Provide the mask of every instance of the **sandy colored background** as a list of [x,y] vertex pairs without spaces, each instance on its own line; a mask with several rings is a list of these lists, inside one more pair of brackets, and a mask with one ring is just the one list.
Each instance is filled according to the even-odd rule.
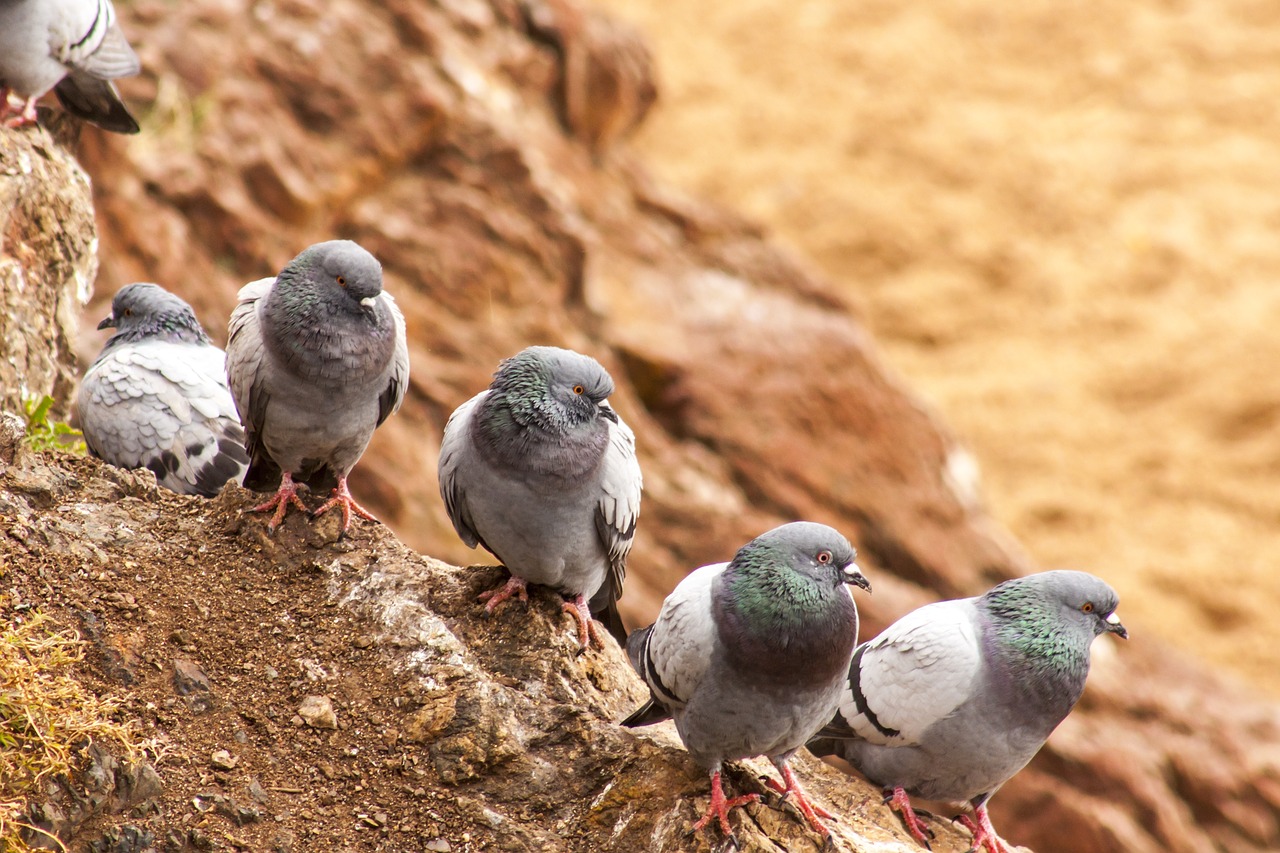
[[1272,562],[1280,527],[1280,287],[1280,55],[1274,50],[1280,7],[1259,2],[1097,2],[1088,4],[810,0],[691,3],[680,0],[602,0],[604,5],[645,30],[657,55],[663,99],[633,144],[661,175],[763,221],[857,300],[888,361],[966,437],[980,462],[988,505],[1045,567],[1085,568],[1113,581],[1134,635],[1157,634],[1280,695],[1280,579]]

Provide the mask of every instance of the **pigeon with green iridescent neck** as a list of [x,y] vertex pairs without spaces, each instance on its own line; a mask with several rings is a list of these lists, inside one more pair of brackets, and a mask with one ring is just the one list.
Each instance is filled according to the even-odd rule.
[[160,485],[182,494],[216,495],[229,480],[241,478],[249,461],[243,448],[244,436],[226,380],[225,354],[210,341],[187,302],[154,283],[133,283],[122,288],[113,299],[111,313],[97,327],[117,329],[83,376],[76,405],[86,445],[93,455],[119,468],[150,468]]
[[844,536],[826,525],[798,521],[767,532],[741,548],[730,562],[705,566],[687,575],[666,599],[655,624],[633,633],[626,644],[630,661],[652,690],[650,700],[622,723],[638,727],[671,718],[688,752],[711,776],[711,804],[693,827],[700,832],[714,819],[728,838],[734,839],[727,816],[731,808],[758,800],[758,793],[726,799],[720,777],[724,762],[761,755],[768,757],[783,777],[783,785],[770,780],[768,785],[793,800],[814,832],[829,838],[829,831],[819,818],[832,816],[810,802],[786,762],[833,716],[846,681],[858,629],[858,612],[846,583],[871,589],[855,562],[855,550]]
[[526,601],[528,583],[550,586],[567,599],[562,608],[577,620],[580,646],[602,643],[592,616],[598,617],[621,644],[627,636],[616,607],[640,509],[642,482],[633,433],[606,401],[615,389],[610,375],[594,358],[566,349],[536,345],[502,362],[489,388],[457,408],[445,426],[439,460],[439,488],[448,513],[461,539],[470,547],[484,546],[511,572],[506,585],[480,595],[490,613],[513,594]]
[[886,801],[901,814],[910,834],[928,847],[928,831],[912,808],[908,796],[966,804],[973,814],[959,819],[974,834],[974,848],[1004,853],[1008,848],[992,827],[986,805],[994,793],[1030,761],[1082,695],[1089,669],[1091,642],[1103,632],[1128,637],[1116,614],[1118,599],[1112,587],[1090,574],[1071,571],[1050,571],[1006,581],[979,597],[938,602],[909,613],[855,651],[838,713],[809,748],[818,755],[840,755],[886,792]]
[[[10,127],[36,123],[35,102],[53,88],[65,110],[106,130],[128,134],[137,133],[140,127],[127,110],[111,80],[138,74],[139,61],[119,27],[111,0],[0,0],[0,124]],[[10,103],[11,94],[20,100],[16,106]]]
[[276,277],[252,282],[241,289],[230,320],[227,367],[230,385],[246,434],[246,447],[251,460],[243,485],[254,490],[277,489],[272,499],[252,509],[263,512],[275,510],[267,526],[273,532],[281,522],[290,504],[307,511],[297,493],[300,482],[315,490],[331,489],[331,497],[312,513],[318,516],[335,507],[342,509],[342,534],[348,531],[352,513],[376,521],[351,495],[346,478],[369,443],[375,429],[400,407],[408,384],[409,363],[404,320],[391,295],[382,290],[382,268],[373,255],[352,241],[336,240],[312,245],[292,260]]

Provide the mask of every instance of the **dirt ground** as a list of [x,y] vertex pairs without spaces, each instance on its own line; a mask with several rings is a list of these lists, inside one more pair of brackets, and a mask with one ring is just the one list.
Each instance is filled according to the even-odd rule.
[[1280,194],[1280,68],[1273,60],[1279,6],[1248,1],[993,4],[976,0],[921,2],[604,0],[604,5],[646,31],[657,57],[662,100],[632,145],[663,176],[760,219],[856,298],[888,361],[962,434],[980,460],[989,507],[1043,566],[1090,569],[1116,584],[1135,637],[1154,633],[1279,695],[1280,577],[1272,564],[1280,510],[1280,344],[1273,330],[1280,318]]

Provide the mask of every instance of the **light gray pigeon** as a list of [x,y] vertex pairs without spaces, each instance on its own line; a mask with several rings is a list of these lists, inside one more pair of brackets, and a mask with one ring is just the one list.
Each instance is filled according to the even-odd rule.
[[726,800],[720,780],[723,762],[764,754],[773,762],[786,784],[767,783],[785,796],[791,795],[814,832],[830,837],[818,816],[833,817],[810,803],[786,761],[833,716],[846,680],[858,630],[858,614],[847,583],[871,590],[855,562],[855,550],[841,534],[826,525],[796,521],[763,534],[740,549],[731,562],[705,566],[687,575],[666,599],[656,622],[630,636],[626,649],[633,665],[651,689],[651,699],[622,723],[633,728],[671,718],[690,755],[711,774],[711,803],[693,829],[702,830],[715,817],[728,838],[734,839],[728,821],[729,809],[759,799],[755,793]]
[[974,848],[1003,853],[1007,849],[991,825],[986,805],[993,794],[1030,761],[1081,696],[1089,669],[1091,642],[1104,631],[1128,638],[1115,612],[1119,600],[1110,586],[1090,574],[1071,571],[1049,571],[1003,582],[980,597],[937,602],[911,612],[855,651],[837,715],[809,749],[820,755],[838,754],[886,792],[888,802],[901,813],[910,833],[928,847],[927,831],[910,805],[908,795],[949,802],[967,802],[975,814],[959,818],[974,835]]
[[121,468],[146,467],[154,472],[160,485],[183,494],[215,495],[228,480],[241,478],[249,461],[243,447],[244,435],[226,382],[224,352],[212,344],[187,303],[154,283],[133,283],[119,290],[112,302],[112,311],[97,328],[117,328],[87,371],[80,386],[77,407],[86,444],[93,455]]
[[[111,81],[139,73],[139,61],[119,28],[111,0],[0,0],[0,121],[9,127],[36,122],[35,102],[53,88],[66,110],[106,130],[130,134],[139,132],[139,125],[126,109]],[[10,105],[11,93],[23,101],[19,107]]]
[[610,376],[596,360],[565,348],[530,347],[501,363],[489,388],[457,408],[445,426],[439,460],[439,487],[448,513],[460,537],[469,547],[484,546],[512,573],[504,587],[480,595],[488,612],[514,594],[527,601],[527,583],[551,586],[567,598],[564,609],[577,619],[581,646],[602,642],[591,616],[596,614],[621,644],[627,636],[616,607],[640,508],[642,479],[636,456],[634,434],[606,402],[615,387]]
[[251,461],[243,485],[252,490],[278,489],[272,499],[252,509],[256,512],[275,511],[267,526],[273,532],[282,521],[290,503],[305,511],[297,492],[300,481],[315,490],[332,489],[331,497],[313,513],[317,516],[337,506],[343,511],[342,534],[348,531],[352,512],[369,520],[377,520],[352,498],[346,479],[364,452],[376,428],[401,406],[410,374],[404,319],[391,296],[382,289],[382,268],[374,256],[354,242],[339,240],[314,244],[299,254],[275,277],[252,282],[241,289],[231,319],[226,363],[232,393],[246,432],[246,445]]

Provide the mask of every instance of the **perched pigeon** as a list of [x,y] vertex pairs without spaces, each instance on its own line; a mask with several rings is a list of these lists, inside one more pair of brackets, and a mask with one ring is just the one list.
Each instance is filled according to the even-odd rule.
[[252,509],[262,512],[275,510],[267,528],[273,532],[282,521],[290,503],[306,511],[297,494],[299,481],[314,489],[332,488],[331,497],[313,513],[317,516],[338,505],[343,513],[342,533],[348,530],[352,513],[376,521],[351,495],[346,478],[363,453],[376,427],[401,406],[408,380],[409,366],[404,320],[391,295],[382,290],[382,269],[375,257],[354,242],[338,240],[310,245],[275,277],[252,282],[241,289],[230,320],[227,367],[232,393],[246,432],[246,445],[251,461],[243,485],[254,490],[278,489],[272,499]]
[[627,636],[616,607],[640,508],[642,479],[635,453],[635,436],[605,400],[615,390],[611,377],[596,360],[572,351],[553,347],[531,347],[502,362],[490,387],[457,408],[445,426],[439,461],[439,485],[446,509],[460,537],[469,547],[484,546],[512,573],[505,586],[480,595],[488,612],[513,595],[527,601],[527,583],[550,586],[568,598],[563,609],[577,619],[581,646],[602,642],[591,617],[596,613],[620,643]]
[[153,283],[135,283],[122,288],[113,299],[112,312],[97,328],[117,328],[86,373],[80,387],[77,406],[86,445],[95,456],[121,468],[147,467],[154,472],[159,484],[179,493],[213,496],[228,480],[241,478],[249,461],[243,447],[244,436],[226,380],[224,352],[212,344],[187,302]]
[[980,597],[939,602],[914,610],[855,651],[838,714],[809,749],[820,755],[840,754],[873,783],[882,786],[912,835],[928,847],[927,832],[910,805],[908,795],[950,802],[968,802],[975,814],[960,819],[974,834],[974,848],[1003,853],[1007,849],[992,826],[985,806],[994,793],[1029,762],[1083,693],[1093,639],[1105,631],[1128,637],[1115,612],[1119,600],[1110,586],[1090,574],[1070,571],[1049,571],[1003,582]]
[[[104,129],[121,133],[137,133],[140,127],[127,110],[111,80],[138,74],[140,63],[117,24],[111,0],[0,0],[0,122],[12,127],[36,121],[35,102],[52,88],[67,111]],[[10,105],[11,93],[23,100],[20,107]]]
[[785,786],[769,781],[770,787],[793,799],[814,831],[827,837],[828,831],[817,816],[832,817],[809,802],[786,761],[831,718],[844,688],[857,635],[858,617],[853,598],[843,584],[851,583],[869,591],[871,586],[855,565],[855,548],[833,528],[809,522],[794,522],[761,535],[739,550],[731,562],[702,567],[689,574],[666,599],[655,624],[633,633],[626,644],[629,658],[651,689],[651,699],[622,723],[637,727],[673,717],[680,737],[693,758],[711,773],[711,805],[693,828],[700,831],[715,817],[727,837],[733,838],[728,821],[728,809],[759,799],[755,793],[726,800],[721,783],[722,762],[764,754],[782,774]]

